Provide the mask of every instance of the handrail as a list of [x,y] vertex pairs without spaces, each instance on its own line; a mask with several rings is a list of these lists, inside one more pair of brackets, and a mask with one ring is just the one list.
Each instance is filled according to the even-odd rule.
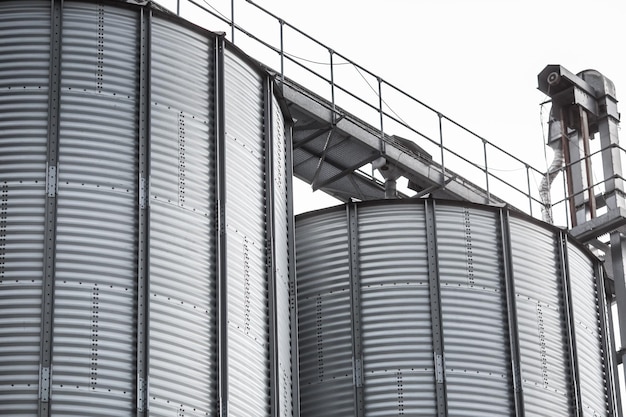
[[[449,168],[455,169],[448,160],[452,157],[456,158],[456,164],[462,163],[483,173],[484,179],[479,181],[470,177],[469,180],[478,184],[482,183],[489,196],[493,192],[496,185],[503,187],[506,193],[513,192],[527,199],[528,209],[518,208],[536,217],[538,213],[532,207],[540,208],[544,205],[539,196],[538,185],[534,191],[531,187],[531,180],[544,177],[545,173],[507,151],[389,82],[338,52],[251,0],[239,0],[239,4],[244,1],[265,16],[275,20],[279,27],[279,45],[273,45],[235,23],[235,0],[227,0],[230,4],[230,19],[226,18],[227,13],[214,12],[196,0],[184,0],[231,27],[231,40],[234,44],[235,31],[239,31],[268,50],[278,55],[280,59],[280,80],[291,79],[286,73],[285,62],[293,64],[311,76],[315,77],[330,86],[330,99],[333,110],[337,111],[336,93],[344,94],[377,114],[380,122],[378,129],[381,140],[381,149],[384,145],[385,134],[384,125],[385,121],[391,122],[424,139],[438,150],[442,170]],[[388,96],[383,97],[383,87],[390,89],[390,93],[396,93],[413,103],[419,106],[420,111],[426,110],[436,118],[438,130],[432,135],[413,127],[414,123],[404,121],[387,101]],[[298,35],[320,47],[328,53],[328,62],[318,63],[327,66],[330,70],[330,75],[324,75],[314,69],[310,61],[287,52],[284,47],[285,36],[285,28],[292,30]],[[482,148],[482,157],[477,160],[453,150],[444,143],[444,138],[451,139],[444,134],[444,126],[456,127]],[[368,94],[374,93],[377,99],[375,104],[364,98],[364,93],[359,93],[337,82],[337,69],[338,65],[349,65],[355,68],[365,81],[370,90]],[[516,185],[502,176],[494,174],[495,169],[488,164],[488,151],[495,152],[496,159],[505,157],[525,171],[524,186]],[[370,76],[378,85],[376,90],[364,76]],[[305,80],[293,79],[308,89]],[[180,14],[180,0],[176,1],[176,11]],[[564,200],[560,200],[550,207],[561,205]],[[568,219],[567,204],[563,204],[566,212],[565,219]],[[201,0],[212,8],[206,0]],[[209,0],[214,3],[221,0]],[[344,61],[338,63],[337,58]],[[301,61],[310,62],[305,65]],[[255,51],[245,51],[250,54]],[[432,137],[439,136],[437,140]],[[511,201],[508,197],[504,200]]]

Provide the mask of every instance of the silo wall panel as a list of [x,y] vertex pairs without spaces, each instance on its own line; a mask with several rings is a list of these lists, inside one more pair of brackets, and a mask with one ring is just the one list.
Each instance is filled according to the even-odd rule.
[[[48,2],[40,1],[14,1],[0,3],[0,116],[0,371],[0,414],[13,415],[36,415],[39,388],[39,372],[41,305],[43,270],[43,250],[46,152],[50,15]],[[30,22],[26,28],[24,21]]]
[[361,295],[361,323],[364,396],[370,400],[365,402],[365,414],[369,416],[408,415],[431,415],[435,413],[434,368],[432,345],[431,313],[429,299],[427,249],[425,240],[421,239],[426,233],[424,209],[416,210],[412,207],[399,205],[395,207],[375,206],[358,209],[358,272]]
[[[579,397],[583,415],[610,415],[606,394],[612,376],[606,366],[605,318],[601,312],[595,281],[598,261],[565,238],[564,232],[503,209],[458,202],[393,201],[353,203],[296,217],[296,252],[302,416],[324,415],[338,409],[349,415],[432,415],[441,413],[452,416],[514,416],[575,415]],[[347,377],[342,387],[339,378],[322,378],[323,365],[330,362]],[[433,360],[442,343],[442,368]],[[333,350],[322,343],[331,339]],[[331,296],[338,301],[329,309]],[[439,342],[438,328],[444,330]]]
[[[137,163],[135,139],[137,130],[136,107],[136,38],[127,35],[135,32],[135,14],[130,11],[102,5],[66,1],[63,11],[59,149],[53,335],[54,340],[51,394],[55,399],[51,404],[52,415],[71,414],[79,403],[84,413],[100,416],[124,415],[135,408],[134,388],[136,382],[133,370],[135,361],[135,326],[131,317],[135,315],[136,285],[136,169]],[[117,65],[127,66],[124,72],[116,72]]]
[[499,229],[497,213],[468,207],[443,205],[436,210],[437,241],[443,321],[447,396],[449,416],[510,416],[512,408],[509,345],[501,245],[501,234]]
[[150,50],[151,74],[150,105],[151,128],[150,159],[150,237],[149,384],[149,408],[156,416],[184,412],[190,415],[209,415],[216,412],[216,333],[215,216],[215,155],[214,110],[211,98],[215,76],[213,40],[166,19],[154,17],[151,23]]
[[530,415],[542,415],[548,412],[552,415],[569,415],[571,411],[570,385],[571,365],[567,358],[568,347],[566,335],[560,263],[556,249],[558,244],[555,235],[540,226],[513,217],[510,222],[512,255],[521,350],[524,397],[526,404],[526,412]]
[[[124,2],[66,1],[0,1],[0,200],[0,413],[11,415],[56,415],[130,416],[149,410],[150,415],[211,415],[217,412],[219,400],[224,399],[232,415],[268,415],[272,404],[279,415],[292,416],[290,261],[286,142],[284,121],[279,99],[271,93],[269,75],[227,43],[215,48],[222,40],[150,5],[137,5]],[[226,297],[217,294],[218,276],[228,285]],[[216,76],[216,63],[224,59],[226,71]],[[229,328],[224,340],[218,340],[218,327]],[[218,247],[218,230],[226,234],[224,247]],[[225,375],[217,375],[221,361],[229,366]],[[225,132],[224,158],[217,155]],[[52,337],[42,338],[51,322]],[[217,254],[224,254],[225,264],[218,263]],[[52,291],[41,291],[46,279]],[[58,160],[55,142],[58,120]],[[219,311],[226,304],[228,318]],[[228,351],[218,351],[219,341]],[[59,21],[61,30],[50,30]]]
[[301,394],[300,403],[302,415],[346,416],[355,414],[354,382],[351,323],[350,267],[346,261],[349,257],[349,243],[347,233],[347,219],[344,211],[335,211],[313,219],[299,221],[296,226],[296,250],[298,285],[297,303],[301,312],[298,316],[298,338],[301,348],[299,354],[300,390]]
[[568,247],[569,275],[574,313],[574,323],[581,390],[583,416],[602,417],[607,416],[607,393],[605,387],[608,366],[602,351],[601,313],[598,304],[599,293],[596,282],[596,272],[588,257],[577,247],[569,242]]
[[227,275],[228,323],[228,348],[229,408],[234,415],[249,415],[268,412],[270,404],[269,391],[269,353],[268,276],[266,268],[266,200],[265,153],[264,140],[266,127],[263,122],[265,105],[264,100],[264,80],[260,73],[247,62],[230,51],[225,51],[224,58],[225,165],[226,193],[225,211],[228,260],[226,266]]
[[276,294],[277,338],[279,347],[278,356],[279,416],[284,417],[292,416],[293,412],[292,386],[293,382],[292,373],[291,314],[290,267],[293,262],[290,253],[290,215],[288,206],[287,151],[285,124],[278,100],[273,96],[272,101],[273,166],[274,216]]

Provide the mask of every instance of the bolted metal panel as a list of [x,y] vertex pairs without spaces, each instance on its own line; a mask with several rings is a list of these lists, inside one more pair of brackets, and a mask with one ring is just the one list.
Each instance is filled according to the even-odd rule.
[[513,407],[512,414],[516,417],[524,416],[524,400],[523,395],[521,369],[521,356],[519,340],[519,330],[517,313],[517,303],[515,289],[515,283],[511,250],[510,227],[510,210],[502,208],[499,213],[500,226],[502,249],[502,258],[504,274],[504,289],[506,301],[506,310],[508,329],[509,349],[511,361],[511,375],[512,381],[511,388],[513,392]]
[[299,362],[298,325],[297,302],[297,291],[295,255],[295,224],[293,204],[293,198],[288,197],[293,195],[293,164],[292,151],[293,147],[292,142],[292,121],[287,119],[285,122],[285,142],[286,150],[285,154],[286,166],[286,188],[288,196],[286,205],[288,217],[287,221],[288,239],[288,249],[289,269],[288,273],[290,310],[291,376],[292,381],[293,417],[300,417],[300,397]]
[[355,416],[359,417],[363,416],[364,411],[363,390],[363,361],[361,337],[362,326],[361,311],[361,304],[362,302],[360,284],[358,279],[359,271],[359,266],[358,247],[359,243],[358,234],[358,216],[356,208],[347,207],[348,225],[348,233],[350,248],[350,279],[352,336],[352,353],[353,361]]
[[216,413],[216,306],[214,218],[215,208],[215,179],[214,111],[211,99],[214,81],[214,44],[211,38],[182,27],[175,22],[154,16],[151,23],[151,80],[150,213],[150,295],[148,407],[151,413],[166,414],[170,413],[211,414]]
[[[355,416],[353,395],[362,368],[364,415],[435,415],[465,416],[486,415],[496,416],[545,415],[576,416],[571,352],[577,352],[578,363],[588,362],[596,374],[580,385],[584,409],[598,408],[597,415],[608,415],[604,389],[609,385],[602,376],[608,359],[599,337],[593,338],[594,354],[585,345],[587,336],[579,336],[586,323],[595,323],[599,335],[605,325],[594,287],[577,285],[577,280],[593,284],[599,263],[583,251],[563,257],[560,248],[562,232],[499,208],[457,202],[409,200],[350,203],[350,211],[358,209],[358,273],[355,279],[360,280],[360,302],[362,361],[353,359],[351,340],[346,340],[357,327],[350,306],[348,281],[355,257],[348,252],[354,231],[348,225],[344,206],[298,216],[296,220],[298,306],[302,416],[317,416],[337,412]],[[569,305],[563,289],[565,270],[571,275],[574,302]],[[574,312],[576,337],[570,337],[564,310],[567,305]],[[321,378],[324,363],[333,363],[334,378]],[[442,320],[432,321],[437,309],[431,300],[440,301]],[[433,333],[442,328],[438,346]],[[338,301],[328,308],[332,296]]]
[[138,417],[146,415],[148,403],[149,354],[150,286],[150,243],[149,239],[150,223],[149,198],[147,189],[150,175],[150,56],[151,25],[152,13],[148,10],[142,9],[139,18],[139,53],[138,86],[138,174],[137,182],[138,192],[137,199],[138,206],[137,265],[137,307],[136,312],[137,346],[136,350],[137,366],[137,382],[136,393]]
[[[36,415],[39,392],[42,303],[45,198],[46,192],[46,152],[47,136],[50,48],[50,3],[41,1],[13,1],[0,4],[0,114],[0,410],[7,415]],[[23,21],[29,22],[28,28],[24,28]]]
[[355,378],[353,374],[353,353],[351,328],[349,246],[347,231],[347,218],[344,210],[334,210],[309,218],[300,218],[296,225],[296,241],[298,322],[300,398],[301,415],[311,415],[339,416],[355,415],[353,387]]
[[[554,233],[541,226],[512,217],[510,221],[511,247],[515,285],[522,373],[526,414],[572,415],[573,398],[569,379],[571,375],[565,321],[559,256],[557,252],[557,239]],[[558,279],[546,279],[546,277],[558,277]]]
[[272,98],[273,172],[274,207],[275,263],[277,328],[278,352],[278,359],[279,417],[293,416],[292,370],[291,321],[292,323],[290,302],[289,267],[292,262],[290,252],[288,204],[287,176],[287,150],[284,119],[278,102],[275,97]]
[[[50,1],[11,1],[0,4],[0,35],[2,39],[0,46],[0,135],[3,151],[0,155],[0,179],[4,182],[20,182],[34,186],[35,181],[45,181],[48,97],[50,54]],[[23,21],[29,22],[28,28],[24,28]]]
[[[67,415],[82,401],[82,412],[100,416],[129,415],[135,407],[135,372],[127,372],[135,367],[135,326],[129,318],[134,316],[136,295],[136,201],[135,197],[137,156],[135,137],[137,132],[136,107],[136,39],[128,34],[136,31],[136,17],[132,12],[103,5],[65,2],[63,10],[58,186],[54,320],[54,340],[51,397],[52,415]],[[126,72],[116,72],[116,65],[127,65]],[[87,394],[95,397],[86,401]]]
[[511,415],[512,398],[509,350],[508,346],[506,306],[500,232],[496,213],[470,207],[437,205],[437,238],[442,306],[448,407],[450,415],[461,415],[502,416]]
[[228,329],[228,412],[237,415],[267,414],[270,406],[269,387],[270,382],[269,339],[268,284],[266,242],[266,196],[264,148],[265,131],[264,122],[264,79],[259,71],[242,58],[227,49],[224,56],[224,86],[225,102],[224,107],[226,199],[225,215],[226,225]]
[[361,294],[362,343],[365,415],[380,416],[423,413],[433,415],[436,411],[435,391],[434,387],[435,373],[428,278],[427,245],[423,238],[426,232],[424,207],[401,205],[391,207],[374,205],[359,208],[358,226],[359,242],[358,251]]
[[590,261],[588,255],[572,243],[568,242],[567,248],[570,271],[570,283],[574,315],[573,319],[576,336],[576,351],[578,358],[578,367],[582,404],[583,416],[608,416],[606,382],[609,365],[604,357],[601,324],[601,314],[598,301],[600,295],[597,287],[594,266]]
[[437,416],[444,417],[448,415],[447,393],[445,377],[445,357],[443,336],[443,326],[441,302],[441,294],[439,270],[439,263],[437,245],[435,204],[434,200],[426,200],[426,207],[425,216],[427,253],[428,276],[429,284],[429,299],[431,314],[431,323],[433,346],[436,409]]
[[214,186],[209,179],[214,173],[209,157],[214,143],[212,128],[214,112],[212,99],[214,71],[213,54],[213,40],[165,19],[155,18],[152,24],[151,55],[151,166],[150,191],[158,199],[203,215],[213,211]]
[[[98,416],[230,414],[243,415],[269,415],[272,395],[275,415],[293,416],[291,332],[292,251],[287,147],[282,109],[270,88],[267,74],[236,50],[228,51],[227,66],[221,66],[224,40],[164,13],[150,4],[56,0],[50,1],[0,1],[0,201],[0,411],[13,415],[89,415]],[[271,339],[268,321],[275,316]],[[271,189],[274,203],[265,203]],[[274,300],[267,297],[270,284]]]

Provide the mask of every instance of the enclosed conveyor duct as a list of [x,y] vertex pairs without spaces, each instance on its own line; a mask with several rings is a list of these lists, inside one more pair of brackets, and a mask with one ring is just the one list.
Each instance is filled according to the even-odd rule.
[[456,202],[411,199],[355,203],[301,215],[296,218],[298,341],[299,345],[302,416],[517,416],[614,416],[613,360],[609,341],[602,270],[599,261],[563,231],[507,209]]
[[291,416],[293,412],[289,280],[290,164],[283,107],[268,73],[218,35],[199,28],[157,8],[152,2],[70,1],[19,1],[0,1],[0,296],[0,414],[10,416]]

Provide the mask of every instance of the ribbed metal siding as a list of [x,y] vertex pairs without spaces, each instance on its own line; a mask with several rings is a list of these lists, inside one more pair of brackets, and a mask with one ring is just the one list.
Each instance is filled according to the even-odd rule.
[[43,270],[42,260],[44,232],[43,218],[45,192],[46,142],[49,60],[50,52],[50,12],[40,6],[44,3],[33,1],[18,1],[0,4],[0,116],[0,142],[4,150],[0,153],[0,414],[10,415],[36,413],[38,392],[39,354],[41,323],[41,301]]
[[570,415],[572,411],[571,392],[569,378],[571,365],[567,357],[568,348],[566,338],[562,285],[559,278],[561,273],[556,248],[557,242],[554,234],[537,225],[513,217],[510,223],[512,251],[520,342],[525,408],[527,415]]
[[[45,178],[50,35],[50,10],[46,1],[13,1],[0,3],[0,103],[0,415],[35,415],[37,411],[42,283],[43,275],[42,255],[43,251]],[[29,26],[22,25],[25,20]]]
[[580,249],[569,243],[568,248],[568,254],[572,300],[574,308],[574,323],[580,378],[583,415],[591,417],[600,417],[607,416],[607,394],[605,386],[607,363],[603,358],[600,319],[600,312],[597,297],[599,297],[596,281],[594,266]]
[[134,397],[135,327],[132,318],[135,313],[136,287],[136,147],[137,119],[136,104],[137,74],[136,15],[130,11],[113,7],[76,2],[65,2],[63,13],[62,64],[57,211],[56,269],[53,340],[52,415],[69,415],[80,404],[83,413],[98,416],[116,416],[129,414],[137,405]]
[[214,110],[212,104],[214,77],[213,40],[170,21],[155,17],[152,22],[151,45],[151,140],[150,205],[150,276],[149,409],[156,415],[175,415],[183,412],[187,415],[210,415],[216,413],[216,364],[216,302],[214,218],[215,208],[215,158]]
[[347,231],[347,219],[344,211],[334,211],[325,215],[298,221],[296,228],[296,250],[298,285],[297,303],[301,313],[298,317],[298,338],[301,348],[299,354],[300,371],[301,412],[303,416],[319,415],[341,417],[354,415],[354,409],[351,320],[350,301],[349,266],[347,262],[349,254]]
[[269,384],[268,285],[265,258],[265,191],[264,162],[263,80],[260,74],[245,61],[227,50],[224,63],[225,81],[225,99],[226,209],[227,251],[229,259],[227,263],[229,410],[235,415],[247,415],[264,414],[269,406],[268,388]]
[[[53,283],[54,313],[50,396],[40,407],[51,406],[51,415],[131,416],[141,412],[146,400],[152,415],[211,415],[217,412],[218,365],[216,329],[223,319],[217,310],[217,214],[226,215],[226,278],[230,296],[224,300],[233,319],[227,344],[229,404],[232,415],[269,415],[270,375],[278,375],[279,415],[292,416],[291,376],[288,231],[284,119],[276,97],[263,98],[268,75],[233,51],[227,52],[227,73],[216,76],[216,37],[146,6],[123,3],[67,1],[57,3],[63,16],[59,107],[49,104],[51,4],[47,1],[0,1],[0,127],[0,308],[0,414],[35,416],[39,407],[45,202],[54,198],[50,233],[56,242]],[[278,316],[276,370],[269,358],[268,264],[276,266]],[[59,163],[54,186],[46,187],[48,119],[52,113],[59,113]],[[274,148],[274,224],[267,226],[265,152]],[[217,166],[227,166],[226,197],[233,204],[223,212],[217,210]],[[217,133],[222,128],[215,115],[226,111],[227,161],[217,160]],[[148,366],[140,372],[149,379],[138,381],[138,349],[147,333]],[[137,270],[147,271],[148,303],[141,299]],[[226,108],[214,108],[220,97],[215,87],[227,77]],[[267,249],[266,234],[272,234],[279,257]],[[151,151],[139,154],[139,131]],[[148,312],[148,330],[136,321],[138,315]],[[273,126],[264,119],[266,106],[271,107]],[[146,54],[140,56],[140,42],[148,39]],[[139,219],[150,227],[139,229]],[[278,143],[266,146],[266,137]],[[235,330],[239,323],[250,329]]]
[[[445,415],[456,416],[546,416],[575,416],[575,386],[579,386],[585,415],[609,415],[605,399],[607,350],[600,337],[603,318],[596,300],[594,259],[570,242],[569,256],[562,256],[560,247],[562,232],[496,208],[470,204],[439,201],[426,204],[420,200],[355,203],[339,207],[298,216],[296,224],[300,373],[303,416],[334,415],[357,415],[354,407],[360,372],[357,358],[352,357],[355,330],[362,346],[363,398],[363,415],[433,415],[444,411],[435,401],[444,401]],[[445,397],[435,395],[437,366],[433,364],[433,306],[429,289],[432,259],[428,246],[433,244],[427,223],[432,205],[435,209],[437,277],[442,314]],[[577,345],[571,346],[566,314],[564,282],[572,285],[575,338]],[[351,322],[357,315],[351,309],[350,272],[357,270],[360,293],[359,308],[360,322]],[[510,343],[509,334],[520,342],[522,394],[517,404],[514,388],[517,348]],[[326,362],[341,372],[343,385],[339,385],[339,376],[324,379]],[[513,278],[515,303],[507,302],[509,278]],[[350,238],[359,241],[357,255],[350,254]],[[359,229],[355,232],[350,225],[351,213],[356,213]],[[572,380],[577,365],[581,380]],[[328,308],[332,296],[338,301]],[[356,256],[357,268],[350,261]],[[514,312],[506,309],[514,303]]]
[[431,313],[429,299],[427,251],[425,240],[425,222],[424,211],[408,206],[384,207],[376,206],[358,209],[359,269],[361,292],[362,351],[365,404],[365,416],[411,415],[434,415],[436,410],[434,386],[435,375],[432,350],[432,332],[430,322]]
[[290,276],[290,266],[293,262],[289,255],[290,236],[288,211],[287,164],[285,126],[282,113],[278,101],[273,97],[272,102],[273,124],[273,159],[274,197],[275,206],[274,210],[275,234],[276,240],[275,254],[277,317],[277,337],[279,345],[278,359],[279,397],[279,417],[286,417],[293,415],[292,384],[291,310],[290,301],[291,297],[289,284]]
[[443,319],[448,411],[450,416],[506,416],[512,414],[510,362],[503,270],[500,248],[501,236],[498,225],[496,213],[477,209],[444,205],[436,210],[438,251]]

